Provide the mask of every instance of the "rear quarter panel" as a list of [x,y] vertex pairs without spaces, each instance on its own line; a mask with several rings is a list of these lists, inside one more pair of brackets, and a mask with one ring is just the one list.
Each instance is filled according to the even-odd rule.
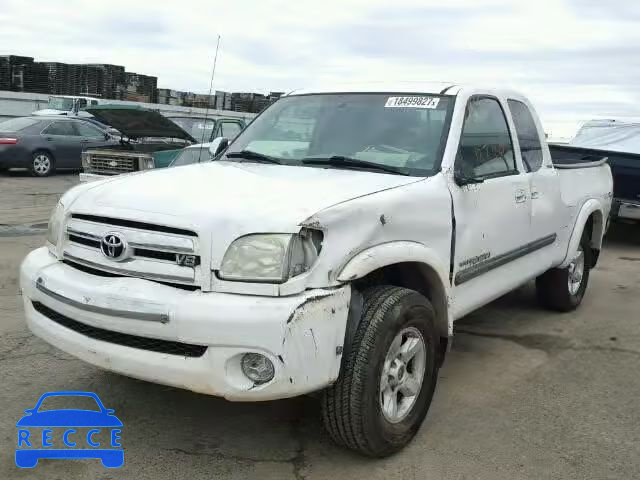
[[560,266],[565,266],[572,253],[576,250],[586,222],[593,212],[597,216],[592,235],[592,247],[600,249],[611,207],[613,186],[612,174],[609,165],[604,164],[597,167],[568,169],[559,169],[559,175],[561,198],[561,204],[559,208],[564,216],[560,238],[560,245],[567,247],[562,249],[563,255]]

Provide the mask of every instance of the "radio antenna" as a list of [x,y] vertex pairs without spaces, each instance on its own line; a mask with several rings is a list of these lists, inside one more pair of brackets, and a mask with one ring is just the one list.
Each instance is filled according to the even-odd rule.
[[[206,143],[204,142],[208,117],[210,104],[211,100],[211,96],[213,88],[215,74],[220,41],[221,37],[218,33],[214,59],[212,71],[210,80],[210,84],[208,96],[205,113],[204,127],[201,139],[201,144]],[[200,156],[203,147],[201,145],[199,156]]]

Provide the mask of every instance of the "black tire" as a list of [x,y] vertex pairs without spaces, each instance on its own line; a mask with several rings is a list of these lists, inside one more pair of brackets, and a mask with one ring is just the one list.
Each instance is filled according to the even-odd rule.
[[[393,286],[375,286],[362,291],[364,301],[362,318],[350,345],[345,345],[342,368],[336,383],[322,393],[322,414],[324,426],[334,441],[338,444],[368,456],[382,457],[395,453],[408,444],[418,430],[430,406],[436,385],[438,370],[437,354],[438,338],[434,325],[435,313],[429,301],[422,295],[412,290]],[[419,390],[405,416],[397,422],[390,422],[385,415],[381,406],[381,376],[389,348],[396,336],[407,329],[419,331],[424,341],[424,372]],[[406,364],[406,373],[414,369],[409,360]]]
[[579,286],[576,291],[572,291],[569,284],[572,273],[572,269],[571,265],[563,269],[556,268],[550,269],[536,279],[536,289],[538,298],[541,304],[549,309],[561,312],[568,312],[574,310],[581,304],[588,285],[591,265],[591,251],[589,239],[586,233],[582,237],[579,247],[583,254],[583,271]]
[[32,175],[39,177],[44,177],[52,175],[55,171],[55,161],[53,155],[46,151],[41,150],[33,153],[29,169]]

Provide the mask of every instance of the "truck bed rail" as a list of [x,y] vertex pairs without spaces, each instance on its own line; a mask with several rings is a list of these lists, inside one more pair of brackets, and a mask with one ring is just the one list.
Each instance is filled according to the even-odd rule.
[[554,168],[563,169],[591,168],[601,166],[609,160],[608,151],[598,150],[572,146],[567,145],[549,144],[549,148],[551,153]]

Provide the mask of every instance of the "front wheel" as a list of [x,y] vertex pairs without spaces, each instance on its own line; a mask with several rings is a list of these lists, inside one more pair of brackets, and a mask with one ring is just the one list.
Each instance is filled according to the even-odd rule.
[[583,235],[579,247],[570,264],[565,268],[561,269],[555,268],[548,271],[536,279],[536,289],[539,300],[547,308],[557,311],[566,312],[576,309],[582,301],[588,285],[591,261],[589,240],[587,235]]
[[323,421],[326,429],[336,443],[369,456],[380,457],[390,455],[406,446],[416,433],[428,411],[435,388],[438,370],[437,355],[437,336],[434,325],[435,315],[432,306],[424,296],[409,289],[391,286],[370,287],[363,291],[364,304],[362,317],[351,344],[345,346],[345,355],[340,375],[336,383],[324,392],[322,400]]

